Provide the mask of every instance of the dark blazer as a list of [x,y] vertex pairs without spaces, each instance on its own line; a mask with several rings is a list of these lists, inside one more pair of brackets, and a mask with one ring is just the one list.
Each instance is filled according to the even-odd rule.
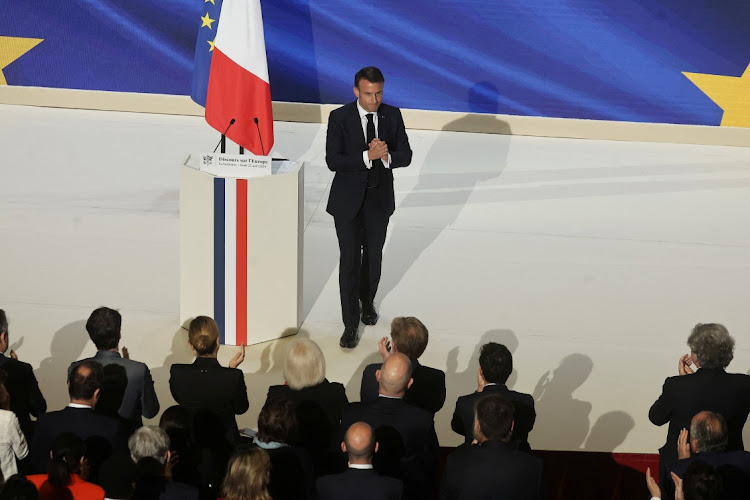
[[[361,123],[356,100],[331,112],[329,116],[326,145],[326,162],[330,170],[336,173],[333,180],[326,211],[335,217],[350,220],[357,214],[363,202],[367,183],[367,167],[364,162],[362,153],[368,149]],[[382,103],[378,110],[378,137],[387,143],[391,157],[390,169],[385,169],[380,173],[379,188],[375,190],[379,199],[379,205],[386,216],[390,216],[395,210],[392,169],[410,165],[412,154],[401,113],[398,108]]]
[[[417,360],[412,360],[412,375],[413,381],[412,385],[407,391],[404,399],[408,402],[433,413],[437,412],[443,407],[446,396],[445,373],[440,370],[421,365]],[[379,386],[376,377],[376,371],[380,369],[383,363],[369,364],[364,370],[360,390],[360,401],[365,402],[373,401],[378,398]]]
[[27,363],[8,357],[0,352],[0,370],[7,372],[7,378],[5,384],[10,397],[10,410],[17,416],[21,428],[27,439],[31,441],[33,425],[30,416],[38,417],[46,412],[47,406],[45,399],[40,390],[31,366]]
[[33,440],[31,444],[30,455],[32,467],[35,473],[46,473],[49,456],[54,440],[62,433],[72,433],[80,437],[86,442],[89,461],[99,464],[114,452],[128,452],[127,445],[128,436],[118,419],[97,413],[92,408],[76,408],[68,406],[62,410],[43,414],[38,418]]
[[433,499],[433,488],[437,474],[438,442],[434,426],[434,415],[428,411],[410,404],[402,399],[396,399],[380,396],[377,400],[367,403],[353,403],[344,409],[342,417],[342,435],[351,424],[361,421],[368,423],[374,430],[379,447],[373,462],[377,471],[381,474],[404,480],[405,496],[410,499]]
[[544,497],[544,489],[541,460],[527,453],[515,450],[508,444],[498,441],[488,441],[478,445],[463,444],[447,457],[440,494],[441,500],[459,499],[464,500],[536,500]]
[[[725,452],[706,452],[694,454],[689,458],[675,461],[668,468],[668,472],[674,472],[682,479],[690,464],[696,461],[702,461],[717,469],[723,480],[724,492],[721,497],[724,500],[746,500],[750,494],[750,452],[740,450]],[[662,499],[669,500],[674,498],[674,483],[670,480],[662,483]]]
[[227,437],[231,443],[236,443],[240,437],[234,414],[243,414],[248,410],[249,404],[243,372],[235,368],[222,367],[216,358],[197,357],[192,364],[173,364],[170,369],[170,388],[172,396],[178,404],[185,407],[193,412],[204,409],[209,410],[217,415],[224,426]]
[[727,451],[740,450],[744,449],[742,437],[742,431],[750,410],[750,376],[742,374],[729,374],[721,369],[700,368],[694,374],[670,377],[665,380],[662,393],[649,410],[649,420],[659,426],[669,423],[666,442],[659,451],[664,468],[677,459],[676,445],[680,430],[684,428],[689,428],[692,417],[701,411],[707,410],[719,413],[726,419],[728,430],[728,442]]
[[317,496],[318,500],[401,500],[403,496],[403,482],[397,479],[380,475],[372,469],[359,469],[349,468],[346,472],[320,477],[316,483]]
[[513,404],[515,409],[514,424],[511,444],[520,449],[529,450],[528,435],[533,428],[536,415],[534,407],[534,400],[531,395],[510,390],[503,384],[487,385],[482,392],[476,392],[458,398],[450,427],[457,433],[465,436],[465,443],[470,443],[473,439],[474,406],[481,397],[491,394],[497,394]]
[[107,366],[118,365],[124,368],[126,377],[124,390],[118,412],[123,418],[139,421],[144,417],[153,419],[158,413],[160,408],[153,381],[149,368],[143,363],[121,357],[120,353],[115,351],[98,351],[94,357],[73,362],[68,369],[68,375],[74,367],[83,362],[91,360],[99,362],[105,369],[105,378],[102,390],[102,398],[110,387],[119,385],[119,380],[113,380],[108,374]]

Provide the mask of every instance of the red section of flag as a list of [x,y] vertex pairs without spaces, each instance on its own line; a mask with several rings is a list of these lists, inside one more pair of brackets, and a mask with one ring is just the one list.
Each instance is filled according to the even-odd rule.
[[[213,53],[206,105],[205,118],[212,127],[223,133],[232,119],[236,120],[227,133],[228,138],[256,155],[267,155],[274,143],[273,132],[273,119],[270,88],[269,84],[240,66],[215,47]],[[258,118],[258,125],[254,122]]]
[[248,274],[247,245],[248,232],[247,229],[247,209],[248,199],[247,195],[248,185],[246,179],[237,179],[237,215],[236,222],[237,226],[236,243],[236,345],[247,344],[247,296]]

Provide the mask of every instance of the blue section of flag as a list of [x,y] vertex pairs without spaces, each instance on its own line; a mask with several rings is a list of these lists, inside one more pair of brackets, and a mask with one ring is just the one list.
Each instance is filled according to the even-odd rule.
[[[723,111],[684,76],[682,71],[740,76],[750,62],[750,2],[744,0],[709,2],[702,0],[527,0],[523,2],[476,0],[362,0],[353,9],[350,0],[261,0],[272,97],[275,101],[342,103],[353,100],[353,72],[366,65],[378,65],[386,75],[385,101],[406,108],[648,122],[719,125]],[[10,1],[0,17],[0,35],[41,38],[45,41],[2,70],[9,84],[34,86],[191,95],[200,103],[204,90],[192,85],[194,62],[208,40],[195,37],[212,35],[199,19],[218,5],[204,0],[68,0]],[[200,62],[195,74],[207,75],[206,62]]]
[[214,292],[214,319],[219,327],[221,345],[225,342],[225,179],[216,177],[214,180]]
[[[222,0],[195,0],[203,3],[203,13],[200,21],[197,25],[199,26],[196,44],[195,45],[195,56],[194,69],[192,77],[191,98],[197,103],[205,107],[208,87],[209,74],[213,52],[212,45],[218,29]],[[206,19],[205,23],[202,19]]]

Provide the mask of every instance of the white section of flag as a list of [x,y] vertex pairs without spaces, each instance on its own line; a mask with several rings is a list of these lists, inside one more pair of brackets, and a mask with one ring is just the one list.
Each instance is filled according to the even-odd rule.
[[236,306],[237,298],[236,279],[237,245],[236,241],[237,217],[237,180],[232,178],[225,178],[225,185],[225,306],[225,325],[224,332],[225,338],[224,343],[228,345],[236,345],[236,319],[237,315]]
[[219,28],[215,41],[215,47],[237,64],[267,83],[269,82],[260,0],[224,0],[222,5]]

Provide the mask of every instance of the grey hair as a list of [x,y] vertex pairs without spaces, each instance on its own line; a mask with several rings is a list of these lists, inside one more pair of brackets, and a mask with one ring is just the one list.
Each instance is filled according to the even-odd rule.
[[723,325],[714,323],[704,324],[699,323],[693,329],[687,341],[687,343],[692,352],[696,354],[700,366],[702,367],[714,369],[718,368],[725,369],[733,359],[733,351],[735,343],[734,339],[730,336],[727,329]]
[[324,356],[319,346],[313,340],[301,338],[294,341],[287,352],[285,359],[283,372],[285,380],[291,389],[297,390],[317,385],[323,382],[325,378],[326,365]]
[[718,413],[708,411],[704,411],[699,418],[693,418],[690,427],[690,436],[697,441],[697,452],[712,452],[725,451],[728,444],[728,438],[727,425],[723,416]]
[[159,427],[155,426],[143,426],[135,431],[128,441],[128,447],[132,458],[136,463],[143,458],[150,457],[162,464],[166,462],[167,455],[170,445],[170,439],[166,432]]

